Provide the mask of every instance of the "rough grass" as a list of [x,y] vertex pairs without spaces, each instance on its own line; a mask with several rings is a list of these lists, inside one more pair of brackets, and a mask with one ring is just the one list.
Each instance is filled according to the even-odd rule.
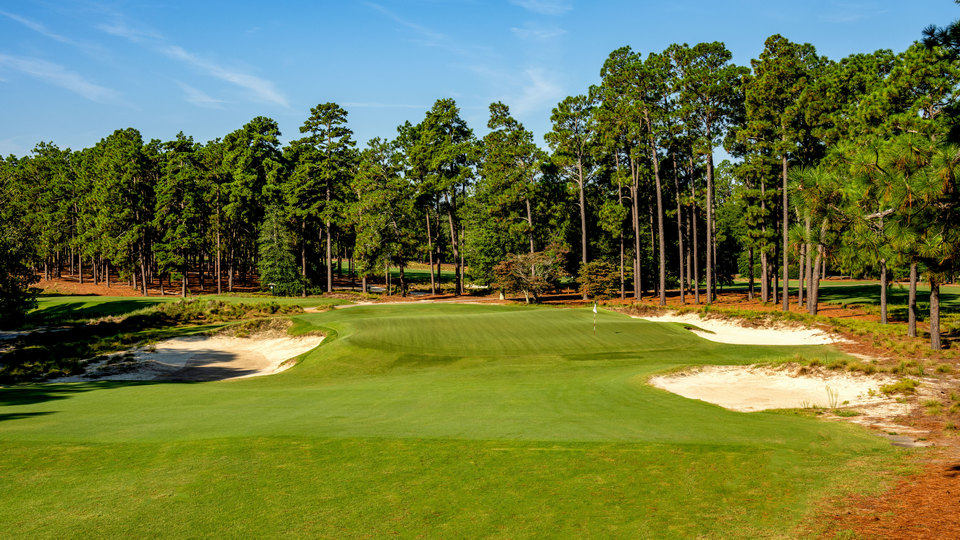
[[[296,315],[293,332],[324,331],[328,339],[293,368],[276,376],[216,383],[90,383],[18,386],[0,390],[0,522],[10,536],[49,537],[183,536],[466,537],[790,537],[826,496],[875,489],[895,450],[883,440],[853,426],[776,413],[737,413],[645,386],[646,375],[690,363],[730,364],[790,358],[798,348],[723,345],[703,340],[680,328],[601,311],[595,337],[590,309],[446,305],[387,305]],[[840,356],[827,347],[803,348],[804,352],[829,359]]]
[[[124,297],[43,295],[38,300],[38,307],[27,316],[28,327],[44,326],[87,321],[108,317],[122,317],[148,308],[181,302],[180,297]],[[240,295],[206,295],[189,297],[187,302],[201,302],[215,301],[227,304],[273,304],[281,306],[324,307],[346,303],[346,301],[332,298],[312,297],[307,298]]]
[[[217,329],[228,322],[304,312],[299,305],[289,300],[280,303],[271,298],[267,301],[240,302],[238,298],[230,297],[230,301],[219,298],[195,298],[150,302],[132,302],[125,298],[114,301],[102,298],[90,302],[86,297],[58,297],[41,304],[37,311],[52,310],[54,314],[36,315],[38,320],[48,317],[59,317],[68,312],[78,321],[61,325],[53,330],[33,332],[11,342],[12,350],[3,354],[0,366],[0,382],[18,382],[80,374],[84,369],[84,361],[146,342]],[[314,301],[315,308],[331,309],[331,300]],[[83,321],[84,316],[92,320]]]

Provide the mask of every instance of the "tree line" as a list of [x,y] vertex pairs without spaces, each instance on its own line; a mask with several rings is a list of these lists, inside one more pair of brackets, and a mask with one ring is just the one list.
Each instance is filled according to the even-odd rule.
[[[311,109],[298,138],[282,146],[276,121],[259,116],[225,137],[201,144],[180,132],[173,141],[144,140],[136,129],[118,130],[90,148],[73,151],[42,142],[29,155],[0,161],[0,179],[7,201],[2,217],[26,235],[16,242],[27,265],[47,279],[68,271],[97,282],[118,278],[146,294],[148,285],[178,282],[184,296],[191,284],[220,293],[251,281],[286,295],[334,290],[334,275],[357,276],[363,286],[399,267],[401,295],[408,289],[403,268],[415,260],[428,265],[431,293],[439,291],[439,264],[454,265],[453,294],[463,294],[466,267],[473,283],[537,295],[565,275],[602,275],[610,284],[608,294],[639,299],[650,293],[664,306],[668,289],[678,289],[681,301],[712,302],[719,288],[738,275],[749,278],[749,295],[789,308],[788,279],[801,279],[795,301],[816,313],[819,281],[827,267],[846,274],[882,277],[882,318],[886,322],[886,286],[893,278],[911,279],[910,332],[916,333],[916,282],[923,275],[931,286],[931,346],[938,348],[938,286],[952,277],[960,238],[952,223],[958,223],[956,90],[960,69],[949,29],[930,28],[924,40],[899,53],[882,50],[831,61],[813,47],[772,35],[750,67],[737,66],[723,43],[675,44],[646,56],[625,46],[612,52],[599,69],[600,82],[554,107],[545,150],[502,102],[492,103],[486,136],[476,137],[452,99],[439,99],[418,123],[405,122],[391,139],[375,138],[358,149],[342,106],[327,102]],[[735,159],[716,163],[715,152],[722,146]]]

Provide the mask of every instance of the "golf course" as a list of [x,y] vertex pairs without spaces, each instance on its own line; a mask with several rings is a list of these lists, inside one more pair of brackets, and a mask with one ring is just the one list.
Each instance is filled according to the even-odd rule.
[[[649,322],[600,309],[594,335],[592,309],[419,303],[362,306],[293,315],[290,334],[324,333],[323,344],[300,357],[296,366],[275,375],[213,382],[104,381],[20,384],[0,388],[0,522],[10,537],[365,537],[791,537],[816,533],[815,515],[850,493],[879,489],[883,472],[898,464],[896,448],[864,428],[789,411],[738,413],[648,386],[648,376],[692,365],[731,365],[783,360],[798,354],[828,360],[842,354],[827,346],[742,346],[709,342],[674,324]],[[70,301],[60,298],[40,306],[70,312]],[[130,299],[98,300],[97,310]]]

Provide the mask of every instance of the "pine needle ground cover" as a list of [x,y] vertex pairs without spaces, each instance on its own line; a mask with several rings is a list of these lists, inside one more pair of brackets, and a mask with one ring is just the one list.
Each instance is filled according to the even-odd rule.
[[[825,500],[853,490],[873,489],[896,454],[886,441],[853,426],[779,413],[736,413],[649,387],[644,382],[649,374],[689,364],[734,364],[775,360],[798,353],[798,348],[721,345],[700,339],[676,325],[657,324],[601,311],[594,337],[591,310],[467,305],[384,305],[297,315],[293,331],[324,330],[329,338],[289,371],[269,377],[210,383],[89,383],[16,386],[0,389],[0,519],[6,535],[38,537],[196,536],[447,537],[671,537],[792,536]],[[803,353],[834,357],[832,349],[806,347]]]

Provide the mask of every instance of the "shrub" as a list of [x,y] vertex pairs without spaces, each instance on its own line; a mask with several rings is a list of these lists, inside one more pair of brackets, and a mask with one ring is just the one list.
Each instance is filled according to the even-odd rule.
[[615,266],[605,261],[594,261],[581,265],[577,279],[580,286],[580,291],[588,297],[600,300],[606,300],[619,294],[619,272]]

